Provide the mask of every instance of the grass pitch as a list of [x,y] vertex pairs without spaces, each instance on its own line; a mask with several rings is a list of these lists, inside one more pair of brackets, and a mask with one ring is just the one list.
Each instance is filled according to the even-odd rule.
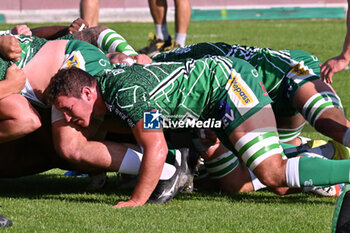
[[[228,195],[217,193],[205,193],[197,192],[190,194],[181,194],[169,204],[161,205],[147,205],[143,207],[122,209],[112,209],[111,206],[119,201],[128,199],[132,190],[119,190],[115,184],[116,176],[110,172],[107,187],[99,192],[87,193],[85,189],[88,183],[88,178],[78,178],[62,177],[63,171],[55,169],[35,176],[11,180],[7,179],[0,179],[0,203],[3,207],[0,213],[11,219],[15,225],[2,231],[9,232],[169,232],[330,232],[331,220],[336,198],[324,198],[303,194],[299,194],[280,197],[266,191],[246,194]],[[345,20],[279,20],[277,21],[217,21],[191,22],[188,32],[187,44],[210,41],[215,42],[223,41],[228,43],[264,47],[269,47],[273,49],[301,49],[314,54],[322,61],[339,54],[341,50],[346,30]],[[153,23],[109,23],[104,25],[111,27],[124,36],[135,49],[139,49],[147,45],[147,34],[154,31]],[[345,110],[350,106],[348,85],[349,71],[345,70],[335,75],[333,86],[342,99]],[[325,138],[308,127],[304,131],[303,135],[314,138]],[[169,32],[174,36],[174,25],[169,23]],[[0,25],[0,30],[11,28],[14,25]],[[42,25],[29,23],[30,28]]]

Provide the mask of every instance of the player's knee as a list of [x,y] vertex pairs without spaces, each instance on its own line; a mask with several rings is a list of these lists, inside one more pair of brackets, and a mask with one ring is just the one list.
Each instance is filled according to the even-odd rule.
[[[279,175],[265,174],[267,175],[262,175],[259,179],[262,183],[269,187],[278,187],[283,186],[283,180]],[[282,173],[281,176],[283,176]]]
[[262,162],[254,169],[250,168],[252,169],[254,173],[260,181],[260,182],[269,187],[282,187],[286,186],[286,177],[285,173],[287,160],[283,160],[280,154],[276,154],[276,155],[270,157],[266,159]]

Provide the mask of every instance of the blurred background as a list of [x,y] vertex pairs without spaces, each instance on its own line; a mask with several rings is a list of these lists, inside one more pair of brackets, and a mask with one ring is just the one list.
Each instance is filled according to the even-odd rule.
[[[191,21],[202,20],[268,19],[288,19],[311,18],[344,18],[347,5],[346,0],[252,0],[191,0],[192,13],[191,17]],[[0,0],[0,23],[8,23],[12,24],[28,22],[31,23],[56,22],[70,22],[79,16],[79,6],[80,0]],[[148,2],[145,0],[130,1],[124,0],[100,0],[100,11],[99,22],[152,22],[152,18],[149,12]],[[169,7],[167,17],[169,22],[174,21],[174,1],[168,1]]]

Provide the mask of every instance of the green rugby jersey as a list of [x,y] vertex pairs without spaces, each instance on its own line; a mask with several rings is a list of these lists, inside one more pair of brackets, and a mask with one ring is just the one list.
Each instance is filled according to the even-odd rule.
[[[200,43],[157,54],[151,58],[154,62],[167,61],[180,61],[189,58],[198,59],[208,57],[214,55],[240,58],[245,60],[255,67],[261,76],[267,91],[272,99],[275,99],[280,93],[279,89],[284,88],[281,84],[284,79],[289,78],[295,83],[300,86],[308,80],[318,78],[320,74],[320,61],[313,55],[304,51],[298,50],[274,50],[267,48],[252,47],[237,45],[231,45],[224,43]],[[296,90],[293,90],[292,97]]]
[[127,123],[131,128],[143,118],[144,112],[158,110],[164,119],[174,118],[182,121],[196,119],[204,120],[212,117],[223,122],[223,129],[229,133],[246,119],[272,101],[263,90],[261,79],[256,70],[246,62],[240,59],[224,57],[212,57],[195,61],[191,59],[184,62],[153,63],[146,65],[134,65],[130,67],[120,66],[112,70],[107,70],[96,76],[103,98],[110,113]]
[[[40,38],[33,36],[17,35],[13,37],[17,38],[20,44],[21,50],[22,48],[21,56],[20,60],[14,63],[20,68],[23,68],[35,55],[40,49],[47,41],[46,39]],[[4,58],[4,57],[0,56],[0,80],[4,80],[7,68],[13,64],[14,62],[9,61]]]
[[[108,59],[102,51],[96,47],[86,42],[77,40],[73,40],[71,35],[68,35],[60,38],[61,39],[70,39],[72,40],[69,40],[65,50],[65,60],[61,67],[64,68],[75,66],[86,71],[92,75],[94,75],[104,69],[112,69]],[[14,63],[20,68],[24,68],[27,64],[37,53],[45,44],[49,40],[32,36],[18,35],[20,36],[15,36],[18,40],[22,51],[20,60]],[[13,63],[0,56],[0,80],[4,80],[7,68]],[[51,59],[48,55],[47,59]]]
[[83,70],[87,72],[93,76],[98,73],[106,69],[113,69],[113,67],[110,63],[109,60],[103,52],[99,49],[93,45],[87,42],[78,40],[69,40],[66,46],[65,53],[65,59],[62,65],[61,69],[65,68],[76,67]]

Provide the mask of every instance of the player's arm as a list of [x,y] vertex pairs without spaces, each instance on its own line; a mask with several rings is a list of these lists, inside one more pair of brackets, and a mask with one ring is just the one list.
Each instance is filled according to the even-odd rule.
[[24,72],[20,69],[14,64],[7,69],[5,79],[6,80],[0,81],[0,100],[12,94],[16,94],[20,92],[24,87],[26,78]]
[[22,50],[18,41],[18,39],[12,36],[8,35],[2,35],[4,36],[0,36],[0,55],[6,59],[9,60],[17,61],[20,59]]
[[126,54],[119,52],[112,52],[114,53],[110,53],[106,54],[111,64],[116,64],[125,63],[129,65],[136,64],[134,63],[141,64],[148,64],[152,63],[152,59],[150,58],[146,55],[142,54],[131,56],[127,56]]
[[32,36],[32,33],[30,28],[26,25],[19,25],[15,26],[12,30],[11,28],[11,34],[16,35],[23,35]]
[[130,200],[124,202],[120,202],[113,207],[119,208],[126,207],[132,207],[141,206],[145,204],[149,198],[156,186],[159,180],[164,164],[168,150],[164,135],[161,130],[152,130],[146,131],[143,128],[143,119],[141,119],[132,130],[133,134],[137,141],[144,149],[144,154],[141,165],[139,179],[137,184],[133,192],[132,196]]
[[56,39],[65,35],[74,33],[80,31],[89,27],[88,23],[84,20],[80,18],[74,20],[70,26],[52,26],[40,27],[31,29],[33,35],[39,37],[44,38],[49,40]]
[[[333,74],[334,74],[344,69],[348,66],[350,59],[350,11],[347,11],[347,21],[346,19],[347,26],[347,30],[343,46],[343,50],[342,51],[339,55],[328,60],[321,66],[321,76],[322,80],[327,81],[325,82],[331,83]],[[348,6],[350,6],[350,0],[348,0]]]

